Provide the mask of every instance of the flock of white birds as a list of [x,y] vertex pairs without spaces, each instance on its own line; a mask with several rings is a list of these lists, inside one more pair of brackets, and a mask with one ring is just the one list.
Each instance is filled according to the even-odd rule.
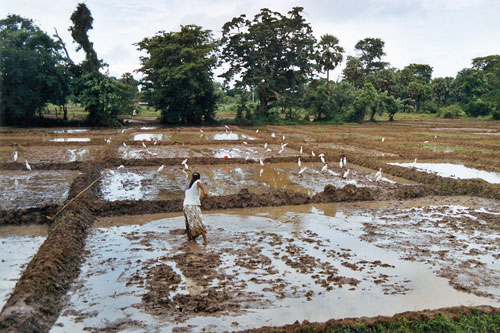
[[[341,171],[341,175],[329,169],[325,156],[322,152],[321,154],[316,155],[322,163],[321,172],[327,172],[333,176],[340,176],[345,179],[349,176],[350,170],[347,166],[347,157],[340,158],[339,165]],[[309,168],[303,165],[299,156],[297,163],[299,171],[298,172],[299,175],[303,174]],[[282,134],[282,141],[278,154],[283,153],[288,144],[286,141],[286,136]],[[180,163],[183,165],[183,172],[187,177],[188,175],[189,166],[187,162],[187,158]],[[258,160],[261,167],[258,175],[262,176],[264,169],[264,162],[262,157],[259,157]],[[374,181],[378,181],[382,179],[382,169],[380,168],[373,179]],[[146,152],[152,155],[159,155],[149,151],[147,146],[144,141],[141,144],[144,149],[146,149]],[[273,152],[266,141],[264,145],[264,152]],[[17,163],[18,157],[18,153],[16,150],[13,154],[13,161]],[[25,161],[25,166],[27,170],[31,171],[32,167],[26,159]],[[164,170],[165,165],[161,165],[155,172],[160,173]],[[225,125],[225,129],[226,133],[232,133],[229,126]],[[104,140],[107,144],[111,144],[111,138],[105,138]],[[302,146],[300,146],[299,154],[303,154],[304,150]],[[273,132],[271,134],[271,138],[275,139],[277,134]],[[122,141],[122,146],[127,150],[127,144]],[[200,138],[204,135],[203,129],[200,129]],[[153,137],[153,145],[157,145],[157,140]],[[412,167],[415,168],[417,160],[416,158],[413,163]],[[311,150],[312,157],[316,157],[315,152]],[[121,165],[116,169],[121,169],[125,167]],[[254,133],[259,134],[259,128]],[[385,142],[385,137],[380,141]],[[124,129],[120,132],[123,134],[125,130]],[[243,144],[248,144],[245,140]],[[109,171],[114,174],[112,170]]]

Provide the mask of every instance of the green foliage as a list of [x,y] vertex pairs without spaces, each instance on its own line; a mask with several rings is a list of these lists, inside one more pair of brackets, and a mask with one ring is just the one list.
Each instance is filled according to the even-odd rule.
[[210,30],[202,30],[202,27],[194,25],[181,26],[181,32],[164,32],[143,40],[137,44],[139,50],[147,51],[148,55],[141,58],[142,67],[138,70],[144,73],[143,84],[146,98],[152,106],[162,111],[162,122],[169,124],[199,124],[203,121],[210,122],[214,120],[214,112],[217,98],[212,80],[212,72],[217,62],[215,54],[217,45],[213,38]]
[[489,104],[480,99],[475,99],[477,100],[472,101],[465,105],[464,109],[466,114],[473,117],[484,116],[491,114],[493,110],[493,107]]
[[492,113],[492,117],[491,115],[492,120],[500,120],[500,110],[498,109],[494,110]]
[[255,120],[254,113],[251,111],[251,107],[249,105],[249,96],[247,92],[240,92],[237,107],[236,109],[237,111],[235,119],[238,123],[243,124],[249,124],[247,125],[253,124]]
[[339,40],[335,36],[328,34],[324,34],[317,45],[316,56],[316,60],[321,70],[326,71],[327,75],[327,81],[326,88],[329,92],[329,71],[334,69],[342,62],[343,58],[344,49],[339,45],[338,46]]
[[229,67],[227,71],[221,75],[227,83],[234,79],[237,88],[248,89],[254,89],[259,99],[259,115],[268,119],[268,104],[273,101],[277,101],[281,103],[283,98],[290,100],[295,95],[299,94],[313,73],[314,67],[314,45],[316,41],[312,33],[312,29],[302,16],[303,7],[296,7],[288,12],[288,16],[263,8],[252,20],[248,20],[244,14],[234,18],[223,25],[222,34],[222,57],[227,63]]
[[346,120],[348,121],[361,123],[363,120],[367,112],[370,114],[370,119],[373,120],[374,115],[377,109],[378,102],[378,98],[377,93],[375,89],[371,83],[367,83],[356,96],[353,103],[353,107],[350,112],[347,116]]
[[81,64],[85,72],[94,72],[99,70],[101,64],[93,47],[93,43],[88,39],[88,31],[92,29],[93,19],[90,11],[84,3],[79,3],[76,10],[72,13],[71,18],[73,25],[69,29],[74,40],[78,44],[77,51],[83,49],[86,54],[86,60]]
[[[89,114],[87,118],[88,124],[92,126],[113,126],[117,124],[117,116],[124,109],[131,108],[130,99],[124,99],[117,82],[103,74],[91,72],[83,75],[80,79],[80,85],[78,91],[78,99],[81,104]],[[129,104],[127,106],[127,100]]]
[[385,42],[379,38],[365,38],[365,39],[358,41],[354,48],[361,54],[359,58],[364,65],[365,66],[366,74],[372,73],[381,70],[389,64],[381,61],[381,58],[386,55],[383,49],[385,44]]
[[55,42],[44,32],[34,25],[32,20],[23,18],[17,15],[9,15],[6,19],[0,20],[0,76],[1,86],[0,111],[0,125],[19,125],[32,124],[41,121],[43,108],[49,103],[63,104],[69,93],[69,74],[64,68],[59,45]]
[[454,119],[459,118],[465,116],[465,112],[462,109],[458,104],[452,104],[452,105],[445,107],[440,108],[438,112],[438,116],[442,118],[450,119]]
[[[442,333],[447,332],[451,333],[480,332],[500,332],[500,314],[482,314],[478,312],[470,315],[463,315],[456,320],[452,318],[438,314],[433,318],[426,320],[404,320],[392,322],[381,322],[371,325],[361,324],[350,326],[345,325],[333,328],[327,328],[322,332],[335,333],[383,333],[387,332],[396,333],[413,333],[436,332]],[[307,333],[313,333],[318,331],[311,327],[297,330],[296,332]]]
[[364,72],[363,64],[360,59],[360,58],[349,56],[347,58],[346,66],[343,71],[343,77],[353,85],[353,86],[358,88],[362,86],[363,82]]

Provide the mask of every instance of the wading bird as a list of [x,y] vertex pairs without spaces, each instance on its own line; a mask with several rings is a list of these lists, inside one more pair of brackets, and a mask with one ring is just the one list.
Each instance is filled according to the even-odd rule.
[[261,157],[260,159],[259,157],[259,162],[261,166],[264,166],[264,164]]
[[382,144],[383,142],[384,144],[385,138],[384,136],[381,140]]
[[117,169],[121,169],[124,168],[124,165],[120,165]]
[[321,171],[324,172],[327,170],[328,166],[326,163],[322,168]]
[[339,166],[342,170],[343,166],[343,160],[344,159],[340,158],[339,165]]
[[282,139],[284,142],[285,140],[285,136],[283,134]]
[[32,169],[30,165],[26,159],[25,162],[25,166],[27,170],[31,171]]
[[122,143],[122,144],[125,149],[127,146],[125,142]]
[[347,178],[348,174],[349,176],[350,169],[346,169],[348,170],[343,174],[343,178]]
[[186,163],[185,162],[184,167],[187,171],[189,168],[188,164]]
[[303,152],[303,147],[301,145],[300,150],[301,155]]
[[343,159],[343,164],[345,168],[347,164],[347,159],[345,156]]
[[181,163],[183,165],[185,165],[187,163],[188,159],[184,159]]
[[147,148],[147,147],[144,142],[142,142],[142,146],[145,148]]
[[301,161],[299,157],[298,159],[298,166],[300,169],[301,165]]
[[314,158],[316,155],[313,150],[312,152],[311,150],[311,154]]
[[13,154],[13,161],[16,162],[18,158],[18,153],[16,150]]
[[380,168],[375,175],[375,179],[377,180],[377,178],[381,177],[382,173],[382,168]]
[[259,129],[258,128],[255,132],[257,135],[259,133]]
[[263,176],[262,175],[264,171],[263,169],[260,169],[259,176]]
[[338,176],[338,174],[333,171],[329,169],[327,170],[328,172],[329,173],[334,176]]
[[304,167],[301,169],[300,170],[298,173],[299,175],[306,171],[307,167]]
[[109,144],[111,143],[111,139],[109,137],[107,140],[106,138],[106,143]]
[[416,167],[417,159],[416,157],[412,165],[412,168],[415,168]]
[[325,160],[324,156],[320,156],[320,159],[323,164],[327,163],[325,161]]
[[274,132],[271,134],[272,138],[275,138],[275,133]]
[[267,141],[264,145],[264,149],[266,149],[268,145]]
[[164,169],[164,165],[162,165],[157,169],[157,173],[159,173]]

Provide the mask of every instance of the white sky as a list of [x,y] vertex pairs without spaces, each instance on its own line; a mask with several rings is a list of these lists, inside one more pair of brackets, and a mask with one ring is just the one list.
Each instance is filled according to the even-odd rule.
[[[133,44],[160,31],[177,31],[180,25],[196,24],[213,31],[215,37],[220,37],[222,24],[243,13],[250,19],[262,8],[266,7],[284,14],[295,6],[304,6],[305,18],[311,25],[316,39],[326,33],[335,35],[345,49],[344,64],[333,73],[334,80],[344,67],[346,55],[355,55],[354,46],[359,40],[369,37],[381,38],[385,43],[386,61],[396,68],[402,68],[411,63],[429,64],[434,70],[433,77],[454,76],[463,68],[470,67],[472,58],[500,53],[500,0],[311,0],[307,1],[285,0],[254,0],[250,1],[224,0],[186,0],[182,1],[168,0],[85,0],[94,18],[93,29],[89,34],[99,58],[109,64],[110,75],[119,77],[125,72],[131,72],[140,67],[139,59],[140,53]],[[80,0],[0,0],[0,18],[4,18],[9,14],[17,14],[34,20],[41,29],[52,35],[55,26],[65,42],[73,60],[79,62],[84,56],[82,50],[77,54],[68,28],[71,24],[70,17]]]

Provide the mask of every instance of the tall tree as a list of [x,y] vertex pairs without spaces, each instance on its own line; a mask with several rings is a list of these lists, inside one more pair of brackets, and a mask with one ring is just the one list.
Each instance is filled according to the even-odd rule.
[[67,74],[63,68],[63,61],[58,44],[51,39],[47,34],[34,25],[32,20],[16,15],[10,15],[5,19],[0,20],[0,98],[0,124],[11,125],[19,125],[34,123],[42,118],[42,111],[48,102],[58,104],[65,99],[70,92],[67,88],[68,80]]
[[278,12],[273,12],[266,8],[262,9],[252,20],[248,20],[244,14],[234,18],[223,25],[222,36],[222,57],[229,67],[221,76],[228,82],[234,79],[237,87],[256,90],[259,100],[259,110],[261,114],[267,116],[268,103],[300,93],[305,84],[312,75],[314,67],[314,45],[316,41],[312,33],[312,29],[302,16],[303,7],[295,7],[285,16]]
[[77,51],[83,49],[86,55],[86,61],[82,65],[86,72],[95,72],[99,70],[100,64],[96,53],[93,47],[93,43],[88,39],[88,31],[93,28],[93,18],[89,9],[84,3],[79,3],[76,9],[71,16],[71,20],[73,24],[69,29],[74,40],[78,44]]
[[326,34],[321,37],[319,42],[317,45],[317,49],[316,53],[317,61],[319,65],[322,70],[326,71],[327,75],[327,79],[326,88],[328,92],[330,91],[329,86],[329,74],[330,70],[333,70],[342,62],[343,58],[344,49],[340,46],[338,38],[330,34]]
[[216,102],[216,96],[213,81],[213,70],[217,63],[216,54],[217,43],[213,38],[210,30],[203,30],[201,26],[192,25],[182,26],[180,32],[164,32],[143,40],[137,44],[139,50],[146,51],[148,55],[140,58],[142,67],[138,70],[144,74],[143,83],[146,98],[151,105],[162,111],[162,121],[171,124],[198,124],[204,121],[213,121]]
[[385,42],[379,38],[365,38],[365,39],[358,41],[355,46],[355,50],[360,51],[360,59],[365,66],[367,73],[372,73],[382,69],[388,64],[381,61],[382,57],[386,55],[383,49],[384,49]]
[[362,86],[364,73],[363,65],[359,57],[348,56],[347,59],[346,66],[343,71],[343,77],[350,82],[354,87],[358,88]]
[[424,64],[411,64],[405,67],[405,69],[409,70],[409,72],[413,74],[413,76],[412,80],[419,80],[421,83],[428,84],[431,82],[433,69],[430,65]]

